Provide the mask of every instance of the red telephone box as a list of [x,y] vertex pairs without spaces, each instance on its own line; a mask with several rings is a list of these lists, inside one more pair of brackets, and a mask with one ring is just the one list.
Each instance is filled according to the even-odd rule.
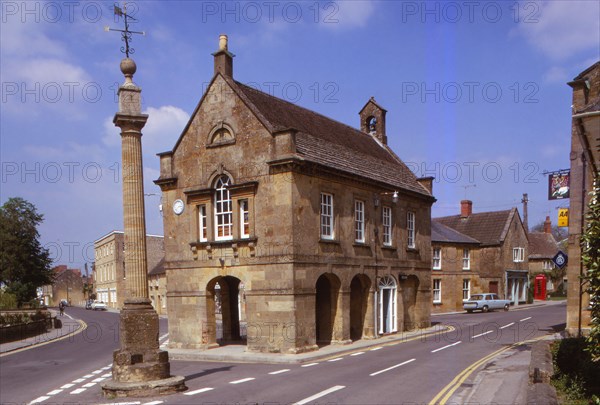
[[546,286],[547,282],[546,277],[544,274],[539,274],[535,277],[534,288],[534,299],[539,300],[546,300]]

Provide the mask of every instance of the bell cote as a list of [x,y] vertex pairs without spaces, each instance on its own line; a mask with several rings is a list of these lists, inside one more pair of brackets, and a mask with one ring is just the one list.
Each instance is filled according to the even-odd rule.
[[360,119],[360,130],[373,136],[383,144],[387,146],[387,140],[385,122],[386,110],[377,104],[377,103],[372,96],[359,113]]

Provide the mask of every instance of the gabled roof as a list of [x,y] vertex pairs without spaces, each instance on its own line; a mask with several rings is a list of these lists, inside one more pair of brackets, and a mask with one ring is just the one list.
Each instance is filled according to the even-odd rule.
[[529,235],[529,259],[551,259],[558,253],[559,249],[558,244],[554,237],[551,233],[537,232],[530,232]]
[[226,77],[224,78],[271,133],[287,130],[296,130],[296,151],[304,160],[345,172],[388,184],[393,187],[411,191],[427,196],[431,196],[428,190],[418,182],[416,177],[388,146],[379,142],[371,135],[317,113],[262,92]]
[[593,70],[598,67],[600,67],[600,61],[598,61],[592,65],[577,75],[573,80],[574,81],[584,79],[587,74]]
[[500,245],[506,237],[511,222],[514,217],[519,215],[515,207],[509,210],[490,212],[474,213],[464,219],[459,215],[450,216],[432,219],[481,242],[481,246],[489,246]]
[[441,243],[450,243],[473,244],[479,244],[481,243],[477,240],[459,232],[441,223],[436,220],[432,220],[431,225],[431,241]]

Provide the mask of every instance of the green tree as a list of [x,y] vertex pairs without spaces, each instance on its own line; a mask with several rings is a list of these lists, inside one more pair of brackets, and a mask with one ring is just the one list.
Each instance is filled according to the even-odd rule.
[[36,296],[36,288],[53,282],[51,267],[52,262],[50,258],[49,251],[41,246],[37,228],[43,220],[43,215],[38,213],[35,206],[22,198],[17,197],[9,199],[0,209],[0,284],[10,293],[15,295],[19,306],[32,299]]
[[587,349],[592,356],[593,361],[600,361],[600,180],[597,176],[591,196],[588,212],[586,214],[586,219],[584,232],[581,238],[582,258],[582,262],[586,272],[584,277],[588,284],[587,291],[590,295],[590,301],[592,325],[590,334],[587,340],[588,344]]

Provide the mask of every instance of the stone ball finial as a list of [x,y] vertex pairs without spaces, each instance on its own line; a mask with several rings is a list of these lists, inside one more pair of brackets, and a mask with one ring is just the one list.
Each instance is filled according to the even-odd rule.
[[120,67],[122,73],[123,73],[126,79],[126,83],[132,82],[132,78],[135,73],[137,69],[136,63],[131,59],[129,58],[125,58],[121,60]]
[[228,49],[228,39],[227,35],[223,34],[222,33],[219,37],[219,50],[223,50],[227,51]]

